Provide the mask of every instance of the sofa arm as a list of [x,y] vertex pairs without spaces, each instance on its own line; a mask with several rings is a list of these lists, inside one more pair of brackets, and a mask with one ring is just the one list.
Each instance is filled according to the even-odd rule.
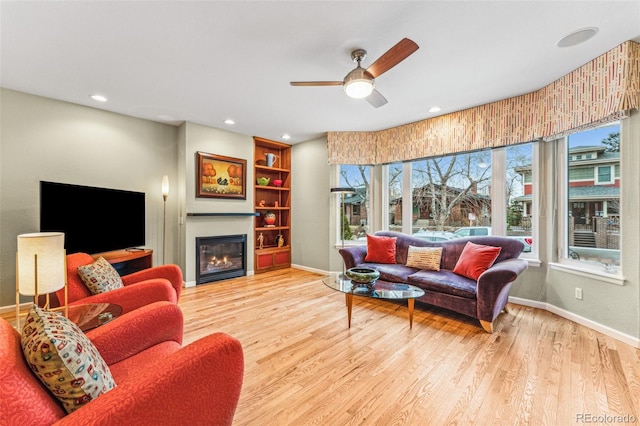
[[495,307],[500,304],[502,298],[508,297],[508,294],[503,293],[503,289],[518,277],[520,273],[527,269],[528,265],[527,261],[519,258],[510,258],[495,264],[480,276],[477,283],[477,302],[478,318],[487,321],[493,321],[497,313]]
[[367,253],[367,248],[364,244],[360,246],[352,246],[339,249],[339,252],[343,259],[345,264],[345,268],[347,269],[355,267],[363,263]]
[[176,264],[169,264],[167,265],[162,265],[135,272],[121,277],[122,281],[125,286],[141,281],[160,278],[166,279],[170,282],[176,293],[177,300],[179,300],[183,283],[183,275],[181,270]]
[[108,365],[114,364],[132,356],[160,343],[171,340],[181,344],[183,340],[183,329],[184,325],[182,312],[178,305],[170,302],[156,302],[125,314],[104,325],[89,331],[86,334]]
[[177,296],[170,282],[164,279],[156,279],[138,283],[114,290],[86,297],[69,304],[70,305],[76,305],[96,303],[112,303],[122,306],[122,313],[127,313],[146,305],[160,301],[166,301],[177,304]]
[[115,388],[55,423],[57,425],[121,425],[125,424],[146,425],[174,424],[209,425],[231,425],[241,390],[244,371],[244,363],[242,347],[238,340],[223,333],[216,333],[196,341],[165,358],[146,366],[146,370],[130,382],[119,384]]

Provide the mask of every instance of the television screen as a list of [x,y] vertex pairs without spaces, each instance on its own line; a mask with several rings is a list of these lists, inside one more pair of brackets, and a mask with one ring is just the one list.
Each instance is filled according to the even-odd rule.
[[65,233],[65,246],[67,253],[84,252],[91,254],[143,246],[145,242],[145,193],[128,191],[41,181],[40,186],[40,232],[55,231]]

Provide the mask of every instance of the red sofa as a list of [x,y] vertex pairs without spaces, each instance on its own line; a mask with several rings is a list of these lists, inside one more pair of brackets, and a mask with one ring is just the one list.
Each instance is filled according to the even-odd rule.
[[[166,301],[177,303],[180,296],[183,283],[182,272],[178,266],[173,264],[157,266],[120,277],[125,287],[104,293],[93,295],[83,282],[77,270],[79,266],[88,265],[94,262],[93,256],[85,253],[74,253],[66,256],[67,268],[68,304],[73,305],[95,303],[113,303],[121,306],[123,314],[157,301]],[[59,302],[63,305],[64,297],[64,288],[55,293]]]
[[86,333],[108,365],[117,386],[68,415],[57,400],[31,371],[22,353],[19,333],[4,319],[0,320],[0,424],[5,425],[130,425],[231,425],[241,390],[244,367],[243,351],[239,340],[222,333],[215,333],[182,347],[183,329],[183,317],[179,306],[169,302],[157,302],[138,309]]

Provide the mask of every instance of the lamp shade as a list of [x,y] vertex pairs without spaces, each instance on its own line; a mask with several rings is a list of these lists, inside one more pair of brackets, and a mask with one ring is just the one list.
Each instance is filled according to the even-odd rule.
[[64,287],[66,278],[64,243],[64,233],[56,232],[42,232],[17,235],[17,276],[19,293],[25,295],[31,295],[51,293]]
[[365,70],[359,66],[350,72],[345,78],[343,86],[344,91],[349,97],[359,99],[367,97],[373,92],[375,85],[373,77]]
[[331,188],[330,191],[331,193],[342,194],[352,194],[356,192],[357,191],[353,188],[349,187],[333,187],[335,188]]
[[168,197],[169,193],[169,179],[167,175],[164,175],[162,179],[162,194],[165,199]]

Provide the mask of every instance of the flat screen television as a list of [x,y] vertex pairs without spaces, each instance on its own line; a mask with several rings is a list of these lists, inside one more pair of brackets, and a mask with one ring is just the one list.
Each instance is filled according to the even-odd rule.
[[65,246],[67,253],[84,252],[91,254],[137,247],[145,245],[145,194],[140,192],[40,181],[40,232],[52,231],[63,232],[65,236]]

